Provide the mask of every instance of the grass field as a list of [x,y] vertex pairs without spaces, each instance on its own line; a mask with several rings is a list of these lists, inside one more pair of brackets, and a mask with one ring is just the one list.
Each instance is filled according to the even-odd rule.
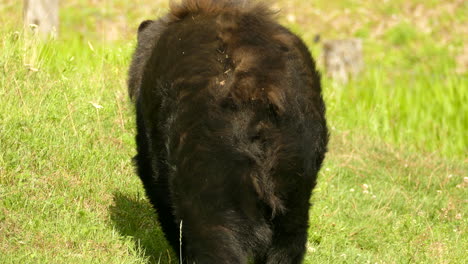
[[[304,38],[315,56],[320,58],[320,45],[312,42],[316,33],[325,38],[360,37],[364,40],[366,68],[361,77],[344,86],[335,85],[325,77],[323,81],[332,138],[328,155],[312,200],[308,250],[305,263],[467,263],[468,116],[468,79],[466,59],[468,55],[468,2],[461,0],[394,0],[390,1],[350,0],[285,0],[272,2],[280,9],[279,20]],[[120,0],[62,0],[60,39],[44,43],[24,38],[21,27],[21,0],[2,0],[0,6],[0,263],[177,263],[164,239],[131,164],[131,157],[135,154],[133,110],[126,95],[126,73],[135,43],[135,30],[141,20],[161,15],[167,8],[167,1],[141,0],[138,4]]]

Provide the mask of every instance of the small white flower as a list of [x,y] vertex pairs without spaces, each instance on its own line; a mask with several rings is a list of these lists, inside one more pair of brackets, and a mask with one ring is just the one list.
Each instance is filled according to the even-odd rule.
[[104,107],[101,105],[90,101],[89,103],[94,107],[97,109],[101,109]]
[[312,253],[317,251],[317,249],[313,247],[308,247],[308,251]]
[[296,21],[296,16],[293,14],[288,14],[287,16],[287,20],[291,23],[297,22]]
[[90,44],[92,43],[88,41],[87,43],[89,47],[92,52],[95,52],[95,50],[92,44]]
[[354,192],[356,190],[352,188],[351,187],[350,192]]

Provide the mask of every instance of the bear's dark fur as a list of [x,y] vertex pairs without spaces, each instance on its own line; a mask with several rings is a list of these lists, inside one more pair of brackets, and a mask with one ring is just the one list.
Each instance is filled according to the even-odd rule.
[[137,134],[137,154],[135,158],[138,172],[150,201],[157,211],[162,229],[174,250],[179,253],[179,226],[182,231],[182,253],[185,263],[247,263],[249,258],[258,263],[300,263],[304,256],[307,237],[309,201],[320,168],[325,155],[328,138],[319,74],[307,48],[299,38],[273,20],[271,11],[264,5],[231,0],[184,0],[179,4],[172,3],[170,13],[159,20],[143,22],[139,28],[138,43],[129,72],[129,93],[136,106]]

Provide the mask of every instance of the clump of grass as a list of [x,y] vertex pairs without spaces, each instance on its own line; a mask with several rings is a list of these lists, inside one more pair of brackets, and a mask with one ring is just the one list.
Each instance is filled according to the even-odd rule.
[[365,77],[344,87],[334,87],[327,91],[327,99],[329,107],[329,115],[333,120],[332,124],[343,129],[360,129],[363,133],[408,147],[412,150],[417,150],[425,152],[436,152],[441,156],[450,158],[456,156],[462,157],[467,151],[468,142],[464,132],[468,130],[468,121],[466,116],[460,113],[468,112],[468,108],[463,102],[468,100],[467,78],[455,76],[446,69],[441,73],[426,72],[422,69],[415,69],[415,72],[398,72],[390,73],[378,66],[372,69],[368,69]]
[[[449,158],[462,157],[468,149],[468,138],[465,134],[468,129],[468,116],[461,113],[468,112],[468,107],[464,102],[468,100],[468,75],[455,74],[455,65],[454,60],[447,49],[424,37],[412,36],[412,30],[407,30],[406,26],[398,26],[396,31],[389,32],[392,45],[384,54],[381,50],[382,44],[370,41],[367,44],[367,54],[373,54],[374,59],[368,58],[365,73],[358,79],[345,86],[340,87],[325,79],[326,96],[329,107],[329,115],[336,126],[346,129],[354,129],[359,128],[375,137],[423,152],[436,152],[441,156]],[[413,37],[424,43],[416,45]]]

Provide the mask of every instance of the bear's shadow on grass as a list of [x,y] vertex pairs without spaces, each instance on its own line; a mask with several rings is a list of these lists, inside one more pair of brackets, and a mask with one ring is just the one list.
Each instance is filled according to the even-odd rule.
[[159,226],[155,212],[147,200],[141,195],[128,195],[117,191],[114,195],[114,203],[109,207],[111,220],[114,227],[123,237],[130,238],[134,243],[135,254],[148,260],[148,263],[177,263],[177,259],[167,243],[165,238]]

